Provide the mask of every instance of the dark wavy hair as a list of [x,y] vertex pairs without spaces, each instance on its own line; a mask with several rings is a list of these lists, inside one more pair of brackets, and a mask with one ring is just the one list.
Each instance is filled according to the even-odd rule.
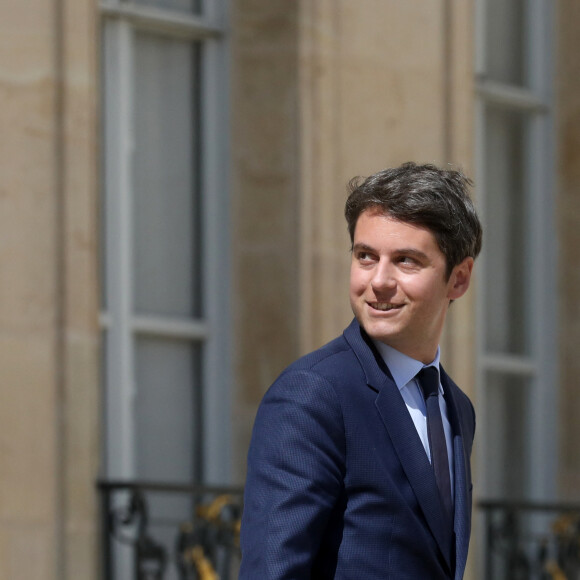
[[424,227],[432,232],[446,260],[447,269],[446,274],[448,280],[454,267],[468,257],[476,258],[481,250],[482,240],[482,227],[468,191],[473,184],[471,180],[458,170],[440,168],[430,164],[419,165],[412,162],[408,162],[398,167],[383,170],[367,178],[355,177],[349,182],[349,194],[345,207],[345,215],[352,245],[354,239],[355,227],[361,213],[368,209],[375,208],[396,220]]

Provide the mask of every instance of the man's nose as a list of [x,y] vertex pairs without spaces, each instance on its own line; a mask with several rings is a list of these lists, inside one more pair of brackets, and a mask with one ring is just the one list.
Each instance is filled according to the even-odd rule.
[[396,285],[396,281],[394,274],[393,265],[390,263],[385,261],[378,264],[375,270],[371,283],[375,291],[381,291],[393,289]]

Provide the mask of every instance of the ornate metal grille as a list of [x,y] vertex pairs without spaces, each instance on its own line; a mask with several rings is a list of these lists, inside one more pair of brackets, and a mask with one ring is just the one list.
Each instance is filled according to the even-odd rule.
[[[103,572],[106,580],[126,580],[127,571],[134,580],[228,580],[236,578],[240,560],[239,533],[242,508],[242,489],[234,487],[216,487],[157,484],[142,482],[108,482],[102,481],[98,483],[102,505],[102,530]],[[176,516],[176,506],[185,506],[184,512]]]
[[491,580],[580,580],[580,504],[500,501],[481,501],[478,508],[483,511],[486,540],[485,557],[485,578]]

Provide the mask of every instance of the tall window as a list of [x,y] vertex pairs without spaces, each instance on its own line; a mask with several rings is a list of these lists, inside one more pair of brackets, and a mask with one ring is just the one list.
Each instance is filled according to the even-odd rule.
[[102,55],[103,75],[103,313],[105,400],[105,476],[111,479],[185,483],[198,482],[227,482],[229,465],[228,286],[227,143],[227,99],[223,4],[215,0],[109,0],[100,4],[103,23]]
[[540,0],[477,0],[477,151],[478,163],[476,178],[485,230],[482,266],[479,273],[478,354],[478,434],[480,495],[490,498],[548,498],[555,492],[556,428],[555,275],[552,193],[551,80],[550,54],[551,30],[551,3]]

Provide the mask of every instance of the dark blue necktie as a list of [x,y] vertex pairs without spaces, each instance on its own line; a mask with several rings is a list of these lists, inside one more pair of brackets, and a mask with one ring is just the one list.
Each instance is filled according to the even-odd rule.
[[431,454],[431,461],[440,495],[449,523],[453,527],[453,508],[451,490],[449,464],[445,436],[438,398],[439,388],[439,375],[437,369],[432,366],[423,368],[417,375],[426,403],[428,437]]

